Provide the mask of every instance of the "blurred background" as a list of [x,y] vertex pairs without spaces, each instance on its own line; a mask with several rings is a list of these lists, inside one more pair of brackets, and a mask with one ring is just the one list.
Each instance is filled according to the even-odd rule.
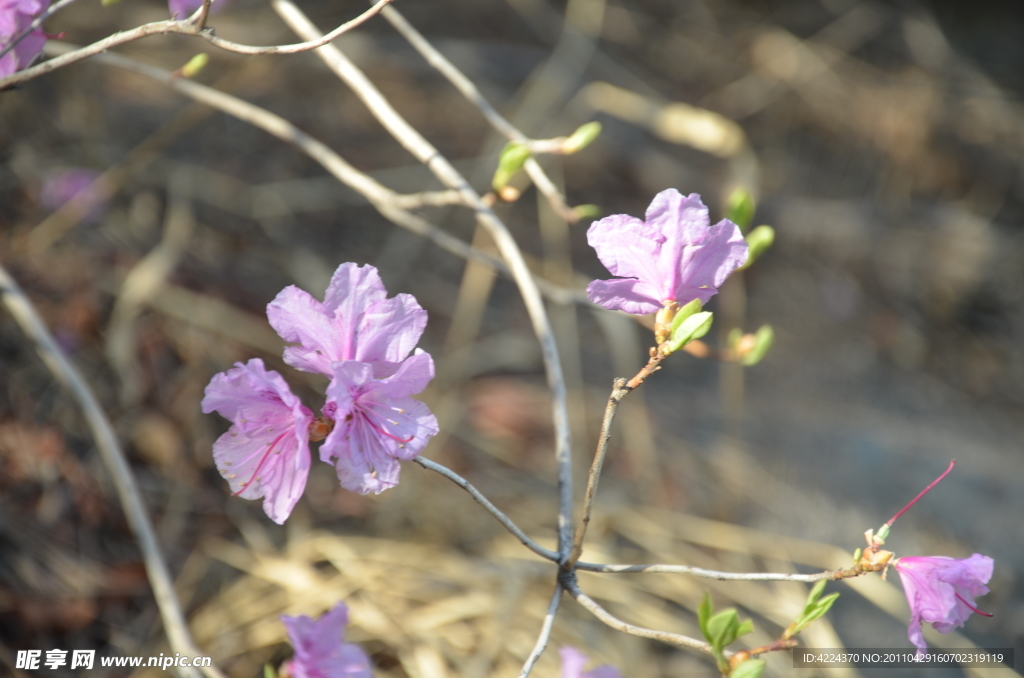
[[[935,647],[1024,647],[1024,454],[1024,231],[1024,38],[1024,13],[1013,3],[982,2],[525,0],[398,2],[397,8],[533,139],[567,134],[589,119],[603,123],[602,137],[577,156],[540,158],[572,205],[594,203],[606,214],[642,215],[654,193],[669,187],[702,194],[716,222],[733,187],[745,186],[759,199],[754,222],[776,228],[775,246],[712,301],[715,346],[731,327],[774,326],[776,343],[762,364],[746,369],[679,354],[622,405],[584,558],[604,562],[667,562],[739,571],[818,571],[846,566],[854,548],[956,459],[955,472],[898,522],[887,545],[899,555],[993,556],[991,592],[959,635],[925,634]],[[87,60],[0,94],[0,259],[25,289],[101,400],[127,449],[199,645],[233,678],[248,678],[290,656],[279,614],[317,614],[343,599],[353,609],[349,637],[371,652],[379,677],[513,676],[534,644],[553,584],[553,573],[450,482],[407,463],[399,487],[369,498],[341,490],[330,466],[315,462],[304,497],[285,526],[273,525],[257,503],[234,498],[212,464],[211,445],[228,423],[198,408],[211,375],[256,356],[283,373],[311,409],[321,406],[323,382],[285,366],[264,307],[285,285],[296,284],[321,298],[334,267],[346,260],[378,266],[390,293],[412,292],[431,315],[421,346],[437,360],[438,376],[423,396],[442,424],[425,454],[464,475],[540,542],[553,546],[556,503],[549,401],[538,347],[514,284],[393,225],[295,148],[135,74]],[[98,655],[155,655],[168,650],[136,545],[80,413],[6,311],[0,323],[0,674],[20,676],[12,661],[18,649],[96,649]],[[173,71],[204,50],[211,62],[195,79],[280,114],[386,185],[404,193],[441,188],[313,54],[244,58],[182,36],[156,36],[116,51]],[[379,16],[337,42],[412,123],[484,191],[504,139]],[[698,636],[694,610],[706,591],[755,622],[750,647],[769,642],[799,613],[807,588],[799,583],[737,584],[670,575],[581,575],[581,588],[630,623]],[[632,319],[583,305],[549,305],[569,381],[579,497],[612,377],[633,375],[645,362],[651,333]],[[718,675],[708,657],[613,632],[567,599],[535,676],[558,676],[556,647],[571,644],[633,678]],[[520,200],[496,206],[541,276],[577,290],[606,273],[585,241],[589,220],[567,224],[525,182]],[[894,574],[828,586],[842,594],[831,614],[800,636],[805,647],[906,647],[907,604]],[[126,0],[108,8],[83,0],[45,24],[78,45],[169,14],[158,0]],[[296,39],[265,3],[239,0],[211,19],[220,36],[251,44],[289,43]],[[494,250],[464,208],[429,208],[422,214],[462,240]],[[300,5],[324,31],[360,13],[361,3],[310,0]],[[76,218],[62,203],[101,173],[112,194]],[[774,654],[767,675],[794,674],[789,653]],[[1007,669],[950,670],[932,676],[1009,675]]]

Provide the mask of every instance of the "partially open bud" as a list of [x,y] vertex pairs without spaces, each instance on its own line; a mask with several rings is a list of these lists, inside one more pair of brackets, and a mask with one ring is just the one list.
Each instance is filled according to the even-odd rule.
[[680,308],[677,302],[668,300],[663,302],[664,306],[657,311],[654,329],[656,344],[660,345],[668,339],[672,322]]

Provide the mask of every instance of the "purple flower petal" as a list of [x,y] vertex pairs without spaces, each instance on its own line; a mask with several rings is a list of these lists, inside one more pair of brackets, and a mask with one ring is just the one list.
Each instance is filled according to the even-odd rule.
[[285,666],[293,678],[372,678],[369,658],[358,645],[344,643],[344,629],[348,622],[347,606],[340,602],[329,611],[316,620],[304,615],[296,617],[280,616],[296,654]]
[[[189,17],[202,6],[202,0],[168,0],[168,8],[173,19],[181,20]],[[219,11],[223,8],[225,3],[219,0],[212,0],[210,9],[211,13]]]
[[322,461],[334,464],[342,487],[363,494],[378,493],[397,484],[400,468],[398,460],[413,460],[438,431],[437,420],[424,404],[407,396],[421,391],[433,375],[433,362],[428,354],[419,352],[403,362],[392,375],[382,379],[375,378],[373,365],[355,361],[334,363],[334,376],[327,389],[328,400],[323,410],[324,414],[335,421],[335,426],[321,447],[320,454]]
[[332,363],[353,360],[369,363],[385,362],[398,363],[406,357],[418,341],[426,324],[427,315],[412,296],[401,294],[390,300],[375,267],[345,263],[338,267],[328,287],[325,302],[320,302],[307,293],[293,286],[286,288],[268,306],[268,319],[278,334],[287,341],[300,344],[285,348],[284,356],[286,363],[301,370],[333,375]]
[[651,301],[657,297],[657,291],[645,281],[634,279],[613,279],[611,280],[594,280],[588,286],[587,290],[588,298],[593,302],[609,310],[617,310],[632,314],[643,315],[656,312],[662,305]]
[[250,500],[264,497],[263,507],[269,517],[280,525],[286,520],[303,492],[310,468],[309,429],[313,421],[313,415],[290,390],[283,378],[276,372],[266,370],[261,360],[253,359],[226,372],[215,375],[207,387],[202,404],[203,413],[218,412],[233,423],[230,429],[215,442],[213,448],[214,458],[221,475],[227,479],[234,494]]
[[[0,48],[6,47],[16,37],[30,26],[33,20],[49,6],[49,0],[4,0],[0,5]],[[47,38],[41,29],[35,29],[0,60],[0,77],[5,77],[29,66],[41,52]]]
[[986,585],[993,573],[994,561],[986,556],[975,554],[966,559],[954,559],[940,556],[928,557],[906,557],[896,560],[895,567],[899,574],[912,612],[907,636],[921,653],[927,649],[920,626],[922,622],[932,623],[933,627],[941,633],[947,633],[963,625],[974,611],[974,598],[990,592]]
[[613,215],[594,223],[588,231],[588,241],[610,272],[624,280],[595,281],[588,288],[589,299],[605,308],[637,314],[655,312],[669,300],[682,305],[698,298],[704,303],[715,294],[728,276],[747,260],[747,245],[738,226],[725,219],[711,228],[707,210],[696,193],[685,197],[672,188],[657,194],[647,210],[646,223],[625,215]]
[[570,647],[564,647],[560,650],[561,664],[561,678],[623,678],[622,674],[612,666],[604,665],[587,672],[582,671],[590,659],[577,649]]

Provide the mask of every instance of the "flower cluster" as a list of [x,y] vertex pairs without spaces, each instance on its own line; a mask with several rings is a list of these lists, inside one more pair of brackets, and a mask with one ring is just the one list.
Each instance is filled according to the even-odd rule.
[[282,616],[281,620],[285,626],[290,641],[295,651],[294,657],[281,666],[281,675],[291,678],[372,678],[369,658],[359,645],[344,643],[344,629],[348,622],[348,611],[345,603],[339,603],[316,620],[303,615],[296,617]]
[[319,451],[321,460],[334,464],[342,487],[364,494],[378,493],[398,483],[401,460],[413,460],[438,431],[436,419],[424,404],[410,397],[424,389],[435,373],[431,355],[414,348],[426,324],[426,313],[411,295],[402,294],[390,299],[375,267],[344,263],[335,271],[322,302],[294,286],[287,287],[268,306],[269,322],[284,340],[297,344],[284,349],[284,362],[300,370],[321,373],[331,378],[319,419],[297,399],[279,373],[267,370],[258,358],[213,377],[201,405],[204,413],[216,411],[233,423],[229,430],[214,443],[214,459],[235,495],[249,499],[264,498],[264,508],[270,518],[280,524],[288,517],[303,492],[310,467],[310,441],[325,439]]
[[[49,7],[49,0],[0,0],[0,49],[6,48],[9,44],[28,28],[35,18]],[[28,66],[41,53],[47,37],[40,29],[35,29],[26,36],[5,55],[0,60],[0,77],[5,77]]]
[[640,315],[652,313],[673,302],[680,307],[698,298],[703,305],[715,294],[728,276],[747,261],[748,247],[738,226],[726,218],[711,227],[708,210],[697,193],[684,196],[673,188],[657,194],[646,211],[646,222],[627,215],[611,215],[592,224],[587,234],[589,244],[595,249],[600,260],[617,279],[592,281],[586,290],[591,301],[607,309]]
[[973,612],[991,617],[974,606],[974,598],[989,593],[987,585],[993,573],[994,561],[988,556],[973,554],[970,558],[956,559],[940,556],[899,558],[894,566],[900,576],[911,611],[911,616],[908,634],[910,641],[923,653],[927,648],[921,628],[921,622],[929,622],[939,633],[947,633],[963,625]]

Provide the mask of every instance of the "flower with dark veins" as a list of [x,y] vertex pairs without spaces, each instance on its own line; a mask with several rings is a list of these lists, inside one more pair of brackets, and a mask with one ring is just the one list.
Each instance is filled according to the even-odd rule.
[[706,304],[730,274],[747,261],[748,248],[739,227],[727,218],[711,227],[708,210],[696,193],[684,196],[674,189],[659,192],[647,209],[645,222],[627,215],[611,215],[592,224],[587,233],[588,241],[608,270],[620,278],[592,281],[588,287],[588,296],[591,301],[607,309],[640,315],[652,313],[673,302],[682,306],[696,299]]
[[266,370],[261,359],[253,359],[245,364],[237,363],[235,368],[215,375],[206,388],[201,410],[206,414],[216,411],[232,422],[231,428],[214,443],[213,454],[218,470],[228,481],[234,495],[247,499],[264,498],[263,507],[269,517],[280,525],[284,523],[304,491],[310,467],[309,438],[314,416],[291,391],[278,372]]
[[974,598],[989,593],[987,585],[993,573],[994,562],[992,558],[974,553],[970,558],[960,559],[939,556],[925,557],[904,557],[897,560],[894,566],[899,573],[911,612],[908,637],[921,653],[928,650],[921,629],[921,622],[929,622],[939,633],[948,633],[957,627],[963,626],[972,613],[976,612],[985,616],[992,616],[977,609]]
[[400,471],[399,460],[412,460],[423,450],[429,439],[438,433],[437,420],[425,404],[409,397],[422,391],[435,374],[431,355],[418,350],[399,365],[382,366],[356,361],[335,362],[333,378],[327,388],[328,399],[322,412],[336,424],[319,451],[322,461],[334,464],[341,486],[361,494],[378,493],[397,484]]
[[283,664],[281,674],[293,678],[372,678],[369,658],[363,649],[357,645],[344,642],[344,630],[348,622],[348,611],[345,603],[339,603],[316,620],[304,615],[296,617],[280,616],[285,627],[290,641],[295,651],[294,657]]
[[406,358],[418,342],[427,322],[427,315],[412,295],[400,294],[390,299],[375,267],[368,265],[361,267],[354,263],[343,263],[335,272],[328,286],[323,303],[294,285],[286,288],[267,306],[268,318],[273,328],[286,341],[299,344],[285,348],[284,359],[286,363],[300,370],[334,376],[333,363],[351,360],[372,364],[380,375],[387,375],[389,368],[381,363],[399,363]]

